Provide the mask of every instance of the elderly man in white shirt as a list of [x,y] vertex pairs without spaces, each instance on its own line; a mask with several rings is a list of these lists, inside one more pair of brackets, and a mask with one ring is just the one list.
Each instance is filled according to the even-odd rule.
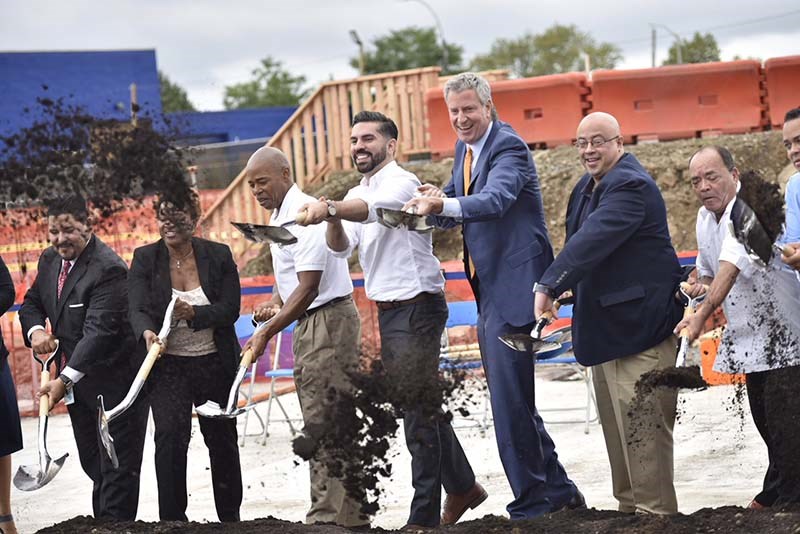
[[[270,244],[276,284],[272,299],[255,310],[254,317],[260,321],[272,318],[271,322],[249,340],[245,348],[252,347],[257,355],[262,354],[268,340],[294,321],[298,322],[293,334],[294,377],[306,430],[312,434],[331,422],[331,409],[335,400],[330,397],[330,391],[344,391],[351,388],[349,373],[357,371],[360,361],[360,320],[352,296],[353,287],[346,259],[334,258],[327,250],[324,227],[291,227],[298,242],[288,245]],[[273,211],[270,224],[277,225],[293,220],[300,207],[316,199],[303,193],[292,180],[288,160],[281,151],[270,147],[262,147],[252,155],[245,170],[250,189],[262,207]],[[328,475],[323,461],[316,455],[309,460],[311,505],[306,517],[306,523],[333,523],[350,528],[369,528],[369,518],[361,512],[361,504],[348,495],[341,481]]]
[[729,232],[730,213],[738,190],[739,172],[729,151],[720,146],[709,146],[700,150],[691,157],[689,165],[692,187],[703,205],[699,210],[697,220],[698,256],[697,260],[698,282],[710,285],[707,298],[694,315],[678,324],[676,332],[687,326],[692,340],[698,336],[706,320],[720,304],[728,322],[716,359],[715,369],[720,372],[745,374],[749,402],[754,422],[767,446],[770,462],[762,490],[748,506],[755,509],[800,502],[800,463],[796,454],[800,447],[800,435],[795,431],[800,425],[800,290],[793,273],[781,268],[778,257],[766,268],[755,265],[742,245]]
[[[448,315],[447,304],[443,293],[444,281],[437,258],[433,255],[431,236],[401,228],[391,229],[377,223],[376,208],[400,209],[414,194],[420,183],[416,176],[400,168],[394,160],[398,131],[392,120],[378,112],[360,112],[354,117],[351,138],[351,155],[355,165],[364,176],[359,185],[349,191],[342,202],[323,200],[306,206],[306,225],[327,221],[327,244],[336,257],[347,258],[357,246],[364,274],[366,294],[378,306],[382,364],[391,381],[408,391],[430,394],[436,386],[440,340]],[[456,522],[467,509],[476,507],[486,499],[487,493],[475,480],[475,475],[451,426],[441,415],[441,394],[438,399],[428,399],[431,406],[407,409],[404,414],[404,428],[407,445],[412,457],[412,482],[414,491],[407,528],[428,528]],[[441,511],[441,486],[448,494]]]

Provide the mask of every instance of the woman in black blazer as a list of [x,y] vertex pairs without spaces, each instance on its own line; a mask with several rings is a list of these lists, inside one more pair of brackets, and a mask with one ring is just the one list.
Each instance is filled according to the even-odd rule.
[[[11,454],[22,449],[22,434],[15,388],[7,360],[8,354],[0,332],[0,531],[9,534],[17,534],[10,506],[11,460]],[[13,305],[15,297],[15,290],[12,278],[4,261],[0,256],[0,317]]]
[[[188,449],[191,433],[192,408],[211,399],[225,407],[238,363],[240,348],[234,327],[240,308],[240,285],[236,266],[228,246],[192,236],[200,216],[199,200],[196,196],[189,205],[180,207],[161,198],[156,204],[160,241],[135,249],[128,280],[130,320],[141,352],[145,353],[156,339],[172,294],[178,295],[172,319],[173,328],[167,339],[165,352],[155,364],[148,379],[149,394],[155,425],[155,459],[159,498],[160,519],[186,521],[187,493],[186,470]],[[238,521],[242,495],[242,483],[235,419],[212,419],[200,417],[199,425],[209,452],[216,509],[220,521]]]

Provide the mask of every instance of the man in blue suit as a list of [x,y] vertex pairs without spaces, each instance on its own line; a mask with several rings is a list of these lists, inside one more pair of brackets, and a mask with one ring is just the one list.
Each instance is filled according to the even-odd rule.
[[479,306],[478,336],[489,388],[499,453],[514,496],[507,508],[512,520],[530,518],[567,507],[572,508],[585,506],[584,500],[558,460],[553,441],[546,431],[534,403],[534,358],[532,354],[517,352],[505,346],[497,337],[511,333],[530,333],[534,322],[532,286],[554,258],[547,232],[537,174],[528,147],[509,125],[496,119],[488,81],[472,73],[462,73],[446,83],[444,91],[452,125],[458,138],[451,180],[442,191],[428,184],[419,188],[423,196],[407,203],[403,209],[414,209],[421,215],[434,215],[439,226],[450,227],[463,224],[465,270]]
[[677,391],[660,388],[641,405],[633,406],[634,386],[641,375],[654,369],[675,366],[677,340],[671,332],[682,315],[682,307],[674,296],[681,277],[681,269],[669,235],[664,201],[655,182],[632,154],[624,152],[622,135],[616,118],[606,113],[596,112],[585,117],[578,126],[576,146],[586,173],[574,187],[568,204],[566,242],[562,251],[540,278],[534,289],[536,318],[553,309],[553,298],[572,288],[576,299],[573,311],[572,336],[576,359],[585,366],[591,366],[598,410],[611,464],[613,491],[622,512],[670,514],[678,511],[673,481],[673,431]]

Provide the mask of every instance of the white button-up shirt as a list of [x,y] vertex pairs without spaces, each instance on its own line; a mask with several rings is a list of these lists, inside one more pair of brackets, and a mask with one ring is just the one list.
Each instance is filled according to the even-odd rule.
[[[477,140],[475,144],[467,144],[467,148],[472,150],[472,154],[471,172],[470,176],[474,178],[475,174],[474,172],[486,142],[493,126],[493,121],[489,123],[486,131],[481,138]],[[455,198],[445,198],[443,201],[442,216],[450,217],[458,219],[461,219],[463,213],[460,202]],[[459,178],[463,181],[463,175]]]
[[[325,234],[325,225],[314,225],[306,227],[294,225],[287,228],[297,238],[298,242],[288,245],[270,244],[273,267],[280,297],[284,303],[299,285],[298,272],[322,271],[318,295],[308,309],[323,305],[333,299],[351,294],[353,287],[346,259],[334,257],[328,251]],[[272,213],[270,224],[279,225],[294,219],[300,208],[307,203],[316,202],[315,198],[302,192],[295,183],[288,191],[279,209]]]
[[330,251],[340,258],[347,258],[357,246],[364,275],[366,295],[373,301],[393,301],[410,299],[422,292],[434,293],[443,290],[444,282],[439,261],[433,254],[431,233],[412,232],[406,228],[390,229],[377,222],[376,208],[386,208],[398,210],[413,197],[420,182],[415,175],[403,169],[396,162],[392,161],[370,178],[362,178],[360,184],[349,191],[344,200],[363,199],[369,207],[368,219],[362,223],[343,221],[343,226],[349,242],[348,248],[341,252]]
[[713,212],[701,207],[698,213],[696,230],[698,245],[697,267],[699,276],[715,276],[719,271],[719,261],[726,261],[735,265],[740,271],[735,283],[722,305],[728,323],[720,345],[714,367],[715,371],[730,373],[747,373],[763,371],[800,364],[800,288],[793,274],[779,268],[780,258],[774,258],[772,263],[766,268],[759,267],[750,259],[743,245],[732,236],[729,230],[730,214],[735,198],[727,206],[719,222]]

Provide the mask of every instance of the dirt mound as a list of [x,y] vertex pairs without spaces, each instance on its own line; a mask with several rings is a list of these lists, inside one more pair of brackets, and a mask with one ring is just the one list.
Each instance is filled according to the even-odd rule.
[[[657,182],[666,202],[670,232],[676,251],[696,250],[695,223],[699,205],[691,188],[688,173],[688,161],[691,155],[704,145],[717,144],[727,147],[732,153],[740,171],[756,170],[768,181],[777,182],[787,162],[779,131],[626,146],[626,150],[634,154]],[[565,146],[553,149],[533,152],[539,175],[548,227],[554,248],[558,251],[563,246],[565,230],[564,225],[567,199],[575,183],[584,172],[574,147]],[[438,162],[419,162],[403,163],[404,167],[416,174],[423,183],[427,182],[443,186],[450,178],[453,160],[449,158]],[[358,183],[360,176],[354,172],[337,172],[331,174],[320,187],[308,194],[341,200],[347,190]],[[434,235],[434,251],[441,261],[460,259],[463,253],[460,230],[435,230]],[[267,246],[245,271],[248,275],[271,273]]]
[[[481,534],[512,532],[517,533],[580,534],[594,532],[652,534],[674,533],[687,534],[705,533],[748,534],[754,533],[769,534],[796,532],[800,529],[800,510],[794,509],[772,512],[750,510],[732,506],[713,509],[703,509],[689,515],[678,514],[673,516],[641,515],[631,515],[613,511],[591,509],[567,511],[547,515],[531,520],[513,522],[497,516],[486,516],[481,519],[435,529],[435,532]],[[280,520],[272,517],[233,524],[164,522],[160,523],[130,522],[100,522],[84,515],[39,531],[40,534],[55,534],[85,532],[94,534],[145,533],[273,533],[291,534],[298,533],[335,534],[351,532],[347,529],[331,525],[315,525],[311,526]],[[376,528],[370,532],[394,532]]]

